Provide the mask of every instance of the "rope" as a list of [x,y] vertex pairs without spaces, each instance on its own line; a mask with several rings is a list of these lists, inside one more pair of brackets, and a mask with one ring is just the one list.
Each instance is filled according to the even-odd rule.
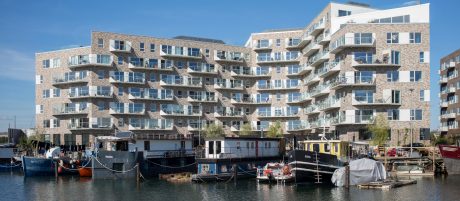
[[131,169],[123,171],[119,171],[111,169],[107,167],[98,160],[97,157],[93,157],[98,163],[106,169],[117,173],[123,173],[123,174],[131,171],[136,170],[134,169],[138,166],[137,164],[132,167]]
[[176,169],[177,168],[182,168],[194,165],[197,163],[195,162],[187,165],[181,166],[177,166],[179,167],[175,166],[171,166],[163,165],[156,163],[155,163],[151,161],[147,160],[148,162],[161,167]]
[[254,174],[250,172],[248,172],[244,170],[240,167],[238,165],[238,169],[242,171],[243,173],[253,176],[257,176],[257,174]]

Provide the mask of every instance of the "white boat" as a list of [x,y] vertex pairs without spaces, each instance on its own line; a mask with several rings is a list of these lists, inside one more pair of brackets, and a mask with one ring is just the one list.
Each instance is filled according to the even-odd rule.
[[287,165],[283,163],[268,163],[262,168],[258,168],[257,173],[257,178],[258,182],[266,182],[270,183],[273,181],[286,183],[294,180],[294,178],[291,174],[290,170],[291,168]]

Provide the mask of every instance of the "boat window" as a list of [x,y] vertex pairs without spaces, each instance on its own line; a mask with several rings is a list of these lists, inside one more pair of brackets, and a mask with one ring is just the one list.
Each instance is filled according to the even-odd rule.
[[326,152],[330,152],[330,148],[329,144],[325,143],[324,146],[324,151]]
[[123,171],[123,163],[113,163],[113,165],[112,169],[116,171]]
[[220,154],[221,152],[221,141],[216,141],[216,154]]
[[249,142],[247,142],[246,145],[247,145],[247,149],[249,149]]
[[209,141],[208,144],[209,147],[208,148],[209,152],[208,150],[208,154],[214,154],[214,141]]
[[251,142],[251,148],[254,149],[254,142]]
[[320,145],[318,144],[313,144],[313,151],[315,152],[319,152],[320,150]]
[[146,151],[150,151],[150,141],[146,140],[148,141],[144,141],[144,150]]
[[268,143],[268,148],[271,148],[271,142]]
[[338,145],[339,143],[335,143],[335,147],[334,145],[335,149],[336,154],[339,150],[338,147]]

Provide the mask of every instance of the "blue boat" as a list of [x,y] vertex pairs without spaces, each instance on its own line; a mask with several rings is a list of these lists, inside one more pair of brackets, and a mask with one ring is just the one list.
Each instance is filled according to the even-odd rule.
[[43,158],[35,157],[23,156],[22,159],[24,176],[51,176],[55,174],[55,163],[53,159],[51,158]]
[[1,146],[0,147],[0,171],[9,171],[20,170],[21,166],[21,162],[20,161],[16,161],[15,158],[14,158],[17,151],[17,147],[16,149],[12,144],[11,146],[7,145],[3,145]]

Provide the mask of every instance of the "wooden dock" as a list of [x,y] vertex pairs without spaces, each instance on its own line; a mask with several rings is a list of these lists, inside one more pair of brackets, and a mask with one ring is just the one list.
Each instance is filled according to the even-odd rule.
[[363,189],[390,189],[408,185],[415,184],[418,182],[415,180],[400,180],[398,181],[392,181],[374,182],[370,182],[372,183],[358,185],[358,188]]

